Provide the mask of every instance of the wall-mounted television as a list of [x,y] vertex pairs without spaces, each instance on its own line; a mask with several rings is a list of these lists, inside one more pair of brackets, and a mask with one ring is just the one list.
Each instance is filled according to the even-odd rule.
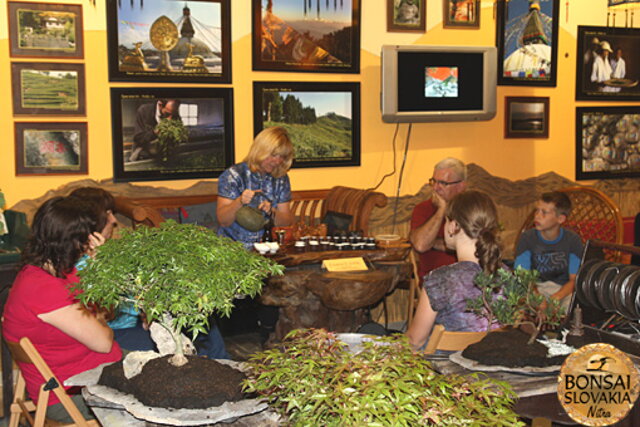
[[383,121],[389,123],[457,121],[490,120],[496,115],[497,52],[495,47],[438,46],[408,45],[384,45],[381,54],[381,108]]

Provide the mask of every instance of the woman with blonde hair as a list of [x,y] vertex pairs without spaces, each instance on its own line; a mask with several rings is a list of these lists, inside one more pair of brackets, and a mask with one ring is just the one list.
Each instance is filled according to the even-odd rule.
[[487,319],[466,310],[467,300],[481,295],[481,291],[474,284],[475,276],[481,272],[494,273],[501,265],[501,251],[498,236],[499,229],[496,206],[490,197],[482,192],[469,190],[458,194],[449,202],[445,215],[445,244],[447,248],[456,252],[458,262],[435,269],[425,277],[415,317],[407,332],[412,348],[419,349],[425,345],[435,323],[442,324],[448,331],[482,331],[487,329]]
[[219,177],[217,207],[217,217],[219,225],[218,234],[243,243],[249,248],[254,242],[258,242],[262,238],[263,230],[253,231],[247,229],[238,224],[236,215],[241,208],[246,205],[254,207],[261,210],[265,219],[272,218],[275,226],[283,226],[290,225],[293,221],[293,215],[290,209],[291,191],[290,183],[287,173],[291,166],[294,154],[293,146],[286,130],[281,127],[272,127],[263,130],[256,136],[248,154],[244,161],[229,168]]

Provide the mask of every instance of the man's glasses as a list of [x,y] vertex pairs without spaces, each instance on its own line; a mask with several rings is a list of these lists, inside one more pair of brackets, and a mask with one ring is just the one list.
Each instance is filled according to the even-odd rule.
[[462,182],[462,180],[453,181],[449,182],[440,180],[436,180],[435,178],[430,178],[428,182],[431,186],[435,187],[436,183],[444,187],[448,187],[448,186],[457,184]]

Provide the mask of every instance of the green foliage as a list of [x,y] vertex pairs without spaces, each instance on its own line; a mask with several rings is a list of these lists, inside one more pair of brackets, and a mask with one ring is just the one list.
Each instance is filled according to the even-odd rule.
[[362,351],[356,354],[350,353],[345,344],[337,340],[334,334],[321,330],[293,330],[283,341],[280,349],[274,349],[255,354],[248,363],[252,370],[244,384],[245,391],[260,393],[280,414],[288,416],[291,425],[346,426],[404,426],[423,425],[456,426],[460,425],[523,426],[511,408],[515,395],[508,384],[476,375],[471,378],[436,373],[422,356],[412,352],[405,336],[381,337],[374,342],[364,342]]
[[219,236],[205,228],[188,224],[178,224],[171,220],[162,224],[159,228],[142,227],[124,230],[121,238],[109,240],[99,248],[96,255],[80,273],[82,280],[77,286],[85,291],[79,297],[84,304],[94,303],[106,307],[114,307],[126,301],[132,301],[134,306],[145,313],[149,322],[156,320],[162,321],[163,312],[173,315],[173,330],[185,329],[196,333],[206,331],[208,317],[215,312],[229,317],[233,306],[232,301],[235,295],[256,296],[262,289],[262,280],[271,275],[283,274],[283,267],[266,258],[245,250],[241,243]]
[[482,296],[467,301],[468,309],[480,315],[487,317],[490,326],[495,319],[504,326],[509,325],[518,326],[522,324],[533,325],[534,331],[529,342],[532,343],[545,326],[557,326],[564,315],[564,310],[560,305],[560,300],[546,297],[538,293],[535,288],[539,273],[535,270],[527,270],[519,266],[513,272],[505,269],[499,269],[495,274],[481,273],[476,276],[474,283],[482,292]]
[[64,75],[52,75],[48,73],[42,73],[36,70],[25,70],[21,72],[22,82],[22,103],[25,108],[37,108],[64,109],[73,110],[78,108],[78,78],[76,73],[68,73]]
[[158,138],[157,148],[160,161],[167,164],[174,156],[179,145],[188,142],[188,131],[181,120],[164,118],[160,121],[156,127]]

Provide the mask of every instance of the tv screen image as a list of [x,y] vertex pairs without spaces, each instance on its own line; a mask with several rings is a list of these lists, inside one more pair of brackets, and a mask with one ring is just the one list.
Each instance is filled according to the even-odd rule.
[[426,67],[425,72],[425,97],[458,97],[458,67],[452,66],[437,66],[435,67]]

